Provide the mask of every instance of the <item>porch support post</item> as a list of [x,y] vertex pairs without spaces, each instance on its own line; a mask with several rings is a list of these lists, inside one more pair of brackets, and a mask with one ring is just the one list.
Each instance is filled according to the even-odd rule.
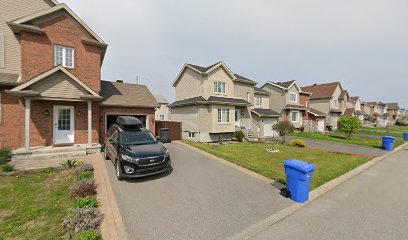
[[92,102],[93,101],[89,100],[87,102],[88,109],[87,107],[88,116],[87,114],[88,118],[88,144],[91,145],[92,143]]
[[31,99],[26,97],[25,100],[25,143],[24,145],[26,150],[29,150],[30,146],[30,118],[31,108]]

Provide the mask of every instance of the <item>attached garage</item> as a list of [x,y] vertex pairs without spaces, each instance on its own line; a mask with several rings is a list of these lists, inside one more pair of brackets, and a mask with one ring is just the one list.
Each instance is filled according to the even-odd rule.
[[113,124],[115,123],[118,116],[133,116],[139,118],[147,129],[155,133],[155,109],[159,106],[154,96],[146,86],[137,84],[124,83],[121,81],[114,82],[108,81],[101,81],[101,90],[103,98],[99,108],[100,124],[100,143],[104,142],[107,129]]
[[278,113],[270,109],[252,109],[252,112],[253,120],[257,121],[257,123],[260,127],[261,132],[263,137],[267,138],[280,136],[279,135],[277,131],[273,130],[273,126],[278,122],[279,118],[281,115]]

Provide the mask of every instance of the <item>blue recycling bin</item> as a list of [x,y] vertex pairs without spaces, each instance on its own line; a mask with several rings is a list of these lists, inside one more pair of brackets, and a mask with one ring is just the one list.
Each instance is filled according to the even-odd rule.
[[383,136],[382,139],[382,148],[385,150],[389,151],[393,151],[394,149],[394,147],[395,137],[389,136]]
[[303,203],[307,201],[309,197],[310,184],[311,178],[312,180],[314,170],[317,167],[309,163],[298,160],[287,160],[282,162],[285,168],[286,178],[286,185],[289,192],[290,199],[297,202]]
[[406,141],[408,141],[408,133],[403,133],[403,139]]

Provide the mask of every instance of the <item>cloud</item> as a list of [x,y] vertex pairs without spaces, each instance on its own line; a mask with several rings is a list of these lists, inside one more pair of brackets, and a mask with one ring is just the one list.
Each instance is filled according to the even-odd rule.
[[63,0],[97,32],[109,45],[103,68],[103,79],[123,79],[127,81],[135,82],[136,76],[142,76],[141,83],[147,84],[154,93],[163,94],[172,99],[175,94],[171,84],[185,62],[208,65],[223,59],[235,71],[259,82],[295,79],[302,85],[341,80],[344,87],[349,89],[352,95],[360,95],[365,100],[398,101],[407,108],[405,88],[407,87],[408,71],[407,65],[408,53],[408,33],[406,29],[408,1],[398,0],[315,0],[311,1],[297,0],[262,0],[246,1],[242,0],[204,1],[173,0],[169,1],[147,0],[121,0],[117,1],[103,0]]

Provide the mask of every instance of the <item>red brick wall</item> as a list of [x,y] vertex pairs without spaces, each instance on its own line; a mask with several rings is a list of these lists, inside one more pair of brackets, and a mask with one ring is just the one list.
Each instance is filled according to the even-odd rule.
[[24,105],[23,100],[15,96],[6,93],[3,91],[11,88],[0,87],[0,91],[1,95],[0,102],[0,147],[7,147],[13,149],[19,148],[24,146]]
[[[74,120],[75,130],[75,144],[88,144],[87,113],[87,102],[75,102],[53,101],[39,101],[32,101],[31,106],[31,117],[32,119],[30,131],[30,146],[48,146],[53,144],[53,106],[55,105],[74,106],[75,122]],[[97,143],[99,139],[99,135],[98,131],[99,127],[99,123],[98,119],[99,113],[98,103],[93,103],[92,126],[92,142]],[[44,113],[47,109],[50,114],[46,117]]]
[[102,51],[100,48],[83,44],[81,40],[89,38],[71,19],[64,15],[46,21],[38,26],[45,31],[45,35],[32,34],[23,32],[20,39],[22,62],[22,80],[26,81],[54,67],[54,45],[60,45],[74,48],[74,69],[66,68],[96,92],[100,93],[100,82],[101,76],[100,72]]
[[149,124],[149,130],[153,133],[155,133],[155,109],[153,108],[135,108],[113,107],[105,107],[101,106],[99,110],[100,118],[99,116],[100,123],[99,121],[100,131],[100,141],[102,144],[105,140],[105,133],[106,125],[105,127],[106,122],[105,118],[106,114],[113,114],[134,115],[146,115],[148,116]]

